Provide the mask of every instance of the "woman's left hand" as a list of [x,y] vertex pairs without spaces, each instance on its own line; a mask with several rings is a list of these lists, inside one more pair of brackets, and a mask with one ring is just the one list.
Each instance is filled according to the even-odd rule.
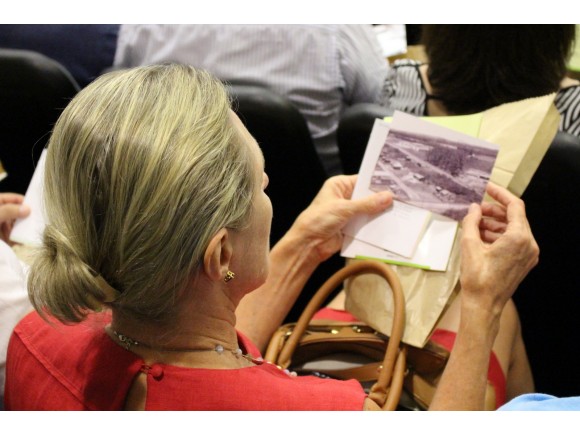
[[307,245],[313,248],[319,262],[326,260],[341,248],[343,239],[342,229],[353,216],[360,214],[375,214],[385,210],[392,205],[393,196],[391,192],[384,191],[370,195],[364,198],[354,200],[350,199],[356,183],[357,175],[337,176],[328,179],[310,205],[298,217],[291,230],[295,230],[305,241]]

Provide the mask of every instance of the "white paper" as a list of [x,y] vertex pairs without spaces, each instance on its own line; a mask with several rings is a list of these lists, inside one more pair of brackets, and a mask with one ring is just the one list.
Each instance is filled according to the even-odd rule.
[[412,257],[428,225],[431,215],[429,211],[396,201],[394,201],[392,207],[387,211],[375,216],[362,215],[354,218],[344,230],[344,234],[354,237],[358,240],[407,258]]
[[[353,219],[344,229],[345,239],[341,252],[342,256],[350,258],[373,258],[394,264],[398,264],[436,271],[446,271],[458,228],[458,221],[428,211],[424,209],[395,201],[393,207],[377,217],[360,216]],[[414,117],[396,112],[391,125],[381,120],[376,120],[370,136],[352,198],[360,198],[373,193],[370,184],[388,134],[397,118],[403,118],[403,127],[431,131],[431,125]],[[440,127],[451,138],[455,137],[455,133]],[[401,205],[406,207],[407,217],[401,212]],[[412,249],[409,255],[409,246],[416,246],[416,249]],[[460,135],[462,141],[466,141],[465,135]],[[421,125],[415,126],[415,120],[419,121]]]
[[348,258],[373,259],[383,261],[387,263],[413,267],[427,270],[438,271],[446,271],[458,228],[458,223],[442,216],[432,215],[430,222],[416,250],[414,255],[410,258],[403,257],[351,237],[346,236],[341,251],[341,255]]
[[401,24],[381,24],[373,26],[374,30],[385,57],[389,57],[406,53],[407,51],[407,38],[405,25]]
[[[427,226],[431,213],[423,209],[394,201],[393,206],[384,212],[374,216],[362,215],[357,216],[350,221],[344,229],[345,234],[388,251],[408,258],[412,257]],[[369,189],[371,175],[384,143],[389,127],[388,123],[377,119],[372,130],[352,197],[361,198],[375,193]]]
[[43,199],[43,184],[46,155],[46,149],[44,149],[38,162],[25,196],[23,203],[30,206],[31,212],[26,218],[21,218],[17,219],[11,232],[10,239],[15,242],[31,246],[39,246],[42,242],[42,234],[44,230],[46,221],[44,212]]

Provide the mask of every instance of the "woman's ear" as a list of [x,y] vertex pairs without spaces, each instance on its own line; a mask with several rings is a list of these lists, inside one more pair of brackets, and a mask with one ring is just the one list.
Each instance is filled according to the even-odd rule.
[[229,264],[232,256],[233,250],[229,234],[227,229],[222,228],[212,237],[204,254],[204,271],[211,280],[219,281],[223,280],[226,273],[229,269]]

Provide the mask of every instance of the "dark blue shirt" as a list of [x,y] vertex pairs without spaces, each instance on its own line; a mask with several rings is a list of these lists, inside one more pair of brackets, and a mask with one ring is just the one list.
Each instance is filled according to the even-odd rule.
[[116,50],[118,33],[120,25],[110,24],[11,24],[9,25],[0,25],[0,47],[4,48],[23,49],[36,51],[61,63],[71,74],[80,86],[84,87],[102,73],[104,69],[112,66]]

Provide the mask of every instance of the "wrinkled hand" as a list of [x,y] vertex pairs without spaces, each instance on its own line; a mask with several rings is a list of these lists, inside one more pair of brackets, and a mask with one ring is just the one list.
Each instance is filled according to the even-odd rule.
[[393,197],[391,192],[382,192],[370,195],[364,198],[355,200],[350,200],[357,178],[356,174],[349,176],[336,176],[328,179],[310,205],[302,212],[291,229],[299,232],[300,236],[311,246],[313,246],[318,261],[322,262],[338,251],[342,245],[343,236],[341,231],[350,219],[357,214],[373,214],[383,211],[391,206]]
[[524,202],[505,189],[490,183],[487,192],[498,204],[471,205],[468,215],[464,218],[461,245],[461,282],[463,297],[466,301],[495,314],[499,314],[520,283],[534,266],[538,263],[539,249],[526,218]]
[[25,217],[30,214],[30,208],[26,205],[21,205],[25,196],[15,193],[0,193],[0,238],[10,245],[9,238],[14,223],[17,218]]

